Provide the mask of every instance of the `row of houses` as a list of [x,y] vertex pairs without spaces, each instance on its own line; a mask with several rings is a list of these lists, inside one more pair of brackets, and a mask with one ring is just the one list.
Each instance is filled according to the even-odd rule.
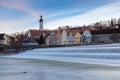
[[[120,41],[120,28],[110,29],[97,29],[89,27],[84,27],[82,28],[73,28],[53,30],[49,31],[45,30],[29,30],[28,32],[30,36],[30,37],[32,40],[28,42],[32,43],[35,42],[36,44],[35,38],[38,37],[39,39],[38,41],[44,40],[42,41],[44,42],[40,44],[51,45],[73,45],[88,44],[97,44],[112,43],[119,43]],[[42,34],[42,38],[41,36]],[[41,38],[43,39],[40,39]]]
[[30,30],[28,31],[28,35],[30,35],[31,40],[29,42],[34,44],[35,42],[36,44],[35,38],[39,38],[39,42],[42,34],[43,37],[43,41],[44,39],[43,44],[50,45],[78,45],[83,43],[88,44],[90,44],[92,41],[92,36],[89,30],[85,30],[83,33],[83,30],[79,29],[59,29],[57,30],[53,30],[49,31],[43,30]]
[[14,33],[10,34],[0,34],[0,44],[3,45],[9,45],[7,46],[12,45],[23,45],[21,44],[25,43],[29,41],[28,38],[28,34],[26,33],[27,34],[19,33]]
[[108,29],[98,29],[90,27],[82,27],[74,28],[70,28],[66,27],[68,28],[53,30],[29,30],[24,33],[8,35],[6,34],[1,34],[0,37],[0,44],[9,45],[73,45],[90,44],[98,44],[115,43],[120,43],[120,28]]

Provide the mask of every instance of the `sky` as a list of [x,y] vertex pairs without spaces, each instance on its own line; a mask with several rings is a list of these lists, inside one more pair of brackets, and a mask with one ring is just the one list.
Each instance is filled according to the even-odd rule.
[[17,32],[26,31],[30,29],[39,29],[39,21],[40,15],[42,15],[44,20],[44,29],[55,29],[59,27],[60,26],[78,26],[87,25],[100,21],[109,20],[112,18],[120,18],[120,0],[0,0],[0,33],[8,33]]

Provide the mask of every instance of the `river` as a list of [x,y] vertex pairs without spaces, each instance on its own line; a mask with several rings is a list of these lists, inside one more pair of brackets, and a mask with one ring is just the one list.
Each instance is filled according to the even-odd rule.
[[120,52],[120,45],[118,44],[115,44],[113,45],[86,46],[80,46],[72,47],[54,48],[46,48],[31,50],[19,53],[20,54],[14,55],[4,56],[0,57],[0,80],[120,80],[120,56],[119,58]]

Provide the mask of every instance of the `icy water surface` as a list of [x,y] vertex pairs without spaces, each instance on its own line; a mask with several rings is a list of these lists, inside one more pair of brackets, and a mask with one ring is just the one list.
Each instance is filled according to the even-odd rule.
[[0,58],[0,80],[120,80],[120,67],[114,67],[98,65],[82,64],[78,63],[74,63],[54,61],[37,60],[21,59],[10,59]]
[[26,51],[16,55],[5,56],[5,57],[10,58],[18,58],[33,59],[48,60],[60,61],[69,62],[85,63],[94,64],[100,64],[109,65],[120,66],[120,44],[108,44],[106,45],[97,45],[81,46],[66,47],[52,48],[43,48],[31,50]]
[[111,44],[109,45],[101,45],[83,46],[70,47],[54,48],[45,48],[30,50],[24,52],[18,53],[20,54],[6,56],[0,57],[0,80],[120,80],[120,44]]

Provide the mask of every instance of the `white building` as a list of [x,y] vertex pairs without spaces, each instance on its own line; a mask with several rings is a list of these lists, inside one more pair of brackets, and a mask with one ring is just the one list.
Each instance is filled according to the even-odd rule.
[[67,45],[67,33],[65,29],[62,31],[61,38],[61,45]]
[[74,37],[72,33],[69,33],[67,39],[67,44],[70,45],[74,44]]
[[82,43],[85,44],[90,44],[92,41],[92,36],[90,30],[85,30],[82,35]]
[[40,16],[39,25],[39,30],[43,30],[43,21],[42,16]]
[[4,39],[4,45],[13,45],[15,41],[15,38],[9,35],[6,35],[5,33],[4,37],[5,41]]
[[49,45],[56,45],[56,33],[54,31],[50,33],[49,38]]
[[100,27],[105,28],[109,27],[110,26],[109,21],[100,21]]

